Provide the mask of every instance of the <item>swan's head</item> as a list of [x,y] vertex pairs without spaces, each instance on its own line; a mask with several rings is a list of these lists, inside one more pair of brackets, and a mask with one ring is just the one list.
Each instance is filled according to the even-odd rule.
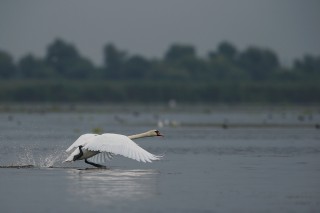
[[150,130],[149,132],[150,136],[163,136],[160,132],[159,130]]

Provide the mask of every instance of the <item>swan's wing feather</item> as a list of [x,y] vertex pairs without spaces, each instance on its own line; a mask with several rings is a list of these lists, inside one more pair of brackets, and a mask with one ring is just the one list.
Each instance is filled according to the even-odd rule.
[[90,158],[89,157],[90,161],[97,163],[104,163],[108,160],[111,160],[113,157],[112,153],[104,152],[102,152],[98,154]]
[[74,156],[80,154],[80,152],[79,148],[75,148],[72,150],[74,150],[67,158],[64,162],[69,162],[73,161]]
[[126,136],[117,134],[102,134],[104,135],[99,135],[90,140],[90,142],[85,145],[84,148],[93,151],[112,153],[117,155],[121,155],[138,161],[146,162],[150,162],[154,160],[159,160],[161,157],[152,154],[143,149],[130,139]]
[[74,151],[77,147],[82,146],[80,145],[85,146],[88,142],[89,140],[98,135],[96,134],[84,134],[80,136],[66,151],[66,152],[70,153]]

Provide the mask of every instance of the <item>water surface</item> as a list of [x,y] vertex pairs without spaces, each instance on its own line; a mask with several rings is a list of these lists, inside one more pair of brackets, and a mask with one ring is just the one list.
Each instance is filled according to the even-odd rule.
[[[0,203],[3,212],[163,212],[320,212],[320,131],[315,127],[319,120],[319,112],[315,111],[306,114],[304,110],[282,111],[267,110],[245,111],[220,111],[211,110],[186,112],[164,111],[156,114],[138,108],[134,111],[117,111],[97,113],[79,113],[75,112],[53,113],[0,113],[0,167],[7,167],[21,165],[32,165],[32,168],[0,168]],[[80,135],[98,129],[103,131],[130,135],[157,127],[166,137],[148,138],[135,141],[142,147],[155,154],[165,154],[163,160],[147,164],[137,162],[118,156],[107,163],[108,169],[95,169],[83,162],[68,164],[61,163],[66,156],[63,151]]]

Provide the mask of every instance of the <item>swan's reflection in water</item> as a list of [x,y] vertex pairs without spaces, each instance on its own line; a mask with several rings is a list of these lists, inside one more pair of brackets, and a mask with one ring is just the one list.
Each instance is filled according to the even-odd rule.
[[149,198],[157,193],[157,177],[160,173],[155,170],[109,170],[93,169],[91,170],[69,170],[67,178],[71,180],[70,182],[68,191],[73,198],[77,200],[82,199],[93,204],[104,204],[104,205],[123,200],[130,201],[139,200]]

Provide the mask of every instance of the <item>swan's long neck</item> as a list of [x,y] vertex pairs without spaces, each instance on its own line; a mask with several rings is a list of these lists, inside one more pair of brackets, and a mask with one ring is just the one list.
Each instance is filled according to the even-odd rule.
[[144,133],[137,134],[129,136],[128,137],[132,140],[140,138],[149,137],[154,136],[152,135],[148,132],[144,132]]

